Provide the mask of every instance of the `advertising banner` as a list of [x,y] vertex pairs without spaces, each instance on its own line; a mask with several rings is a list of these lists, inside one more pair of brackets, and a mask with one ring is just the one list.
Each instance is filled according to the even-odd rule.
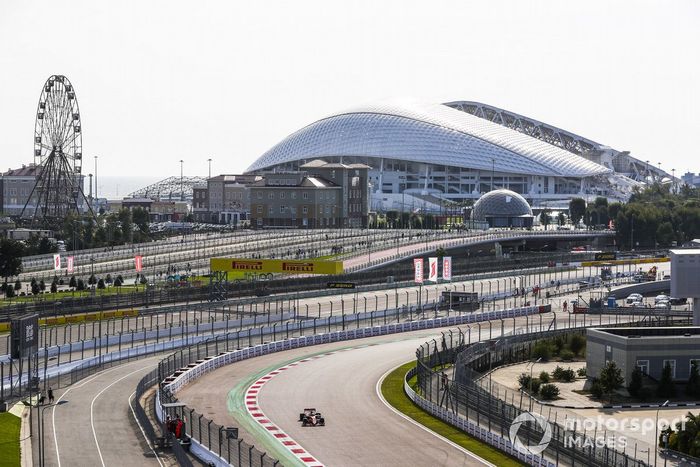
[[423,282],[423,259],[421,258],[418,258],[414,259],[414,279],[415,283],[420,284],[424,283]]
[[138,255],[137,255],[135,256],[134,257],[134,261],[135,269],[137,272],[141,272],[142,270],[143,265],[142,262],[142,256]]
[[451,281],[452,277],[451,261],[451,257],[449,256],[445,256],[447,257],[443,257],[442,276],[443,280],[447,281]]
[[305,260],[288,260],[266,259],[232,258],[210,258],[210,270],[220,272],[267,273],[302,274],[343,274],[343,261]]
[[61,268],[61,263],[60,254],[54,254],[53,257],[54,270],[58,272]]
[[74,257],[72,256],[68,256],[66,259],[67,269],[67,273],[73,273],[74,271]]
[[436,283],[438,282],[438,258],[436,257],[430,257],[429,260],[429,270],[428,281]]

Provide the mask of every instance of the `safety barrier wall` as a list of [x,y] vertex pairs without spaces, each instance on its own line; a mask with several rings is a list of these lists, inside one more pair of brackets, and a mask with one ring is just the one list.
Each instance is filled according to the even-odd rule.
[[479,426],[464,418],[459,416],[444,408],[423,398],[414,391],[408,383],[409,380],[417,374],[417,368],[413,367],[406,375],[404,382],[404,390],[408,397],[423,410],[436,417],[476,438],[529,465],[551,467],[555,467],[554,463],[549,462],[541,457],[523,453],[514,447],[510,440]]
[[[437,318],[367,327],[358,328],[333,331],[327,333],[296,337],[280,341],[269,342],[238,350],[228,351],[228,343],[234,343],[230,335],[226,341],[216,342],[216,348],[210,349],[205,345],[205,352],[214,351],[215,356],[204,357],[198,346],[193,356],[181,351],[163,360],[159,365],[160,372],[159,381],[163,382],[168,377],[179,371],[183,372],[162,385],[157,397],[157,414],[160,420],[164,419],[167,410],[162,407],[163,402],[175,402],[177,392],[188,383],[220,367],[246,359],[301,347],[424,329],[441,327],[537,314],[546,311],[550,311],[551,306],[531,306],[514,309]],[[189,414],[188,434],[192,437],[194,454],[200,449],[207,449],[210,454],[200,459],[219,465],[227,465],[231,460],[231,444],[234,444],[233,449],[234,458],[242,453],[251,465],[276,465],[277,461],[250,447],[248,454],[241,450],[241,441],[232,442],[221,435],[225,429],[184,406],[179,413]],[[254,451],[257,456],[250,456]],[[219,343],[222,347],[219,353]]]

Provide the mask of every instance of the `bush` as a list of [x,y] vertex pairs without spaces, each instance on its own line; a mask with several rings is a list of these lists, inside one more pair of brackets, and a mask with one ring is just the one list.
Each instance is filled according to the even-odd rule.
[[82,279],[78,279],[76,289],[79,291],[85,290],[85,284],[83,280]]
[[40,287],[38,283],[35,281],[31,283],[31,292],[33,295],[37,295],[40,291]]
[[15,291],[20,290],[22,286],[21,287],[21,282],[18,280],[17,280],[14,285],[14,289]]
[[7,287],[5,291],[5,294],[7,298],[13,298],[15,295],[15,291],[13,287]]
[[5,282],[3,282],[0,286],[0,291],[4,293],[7,289],[8,288],[8,284]]
[[586,377],[587,373],[587,371],[586,367],[582,367],[577,370],[577,375],[580,377]]
[[522,389],[528,389],[529,387],[531,378],[529,374],[525,373],[521,373],[518,378],[518,382],[519,384]]
[[627,389],[630,395],[635,398],[639,398],[639,394],[643,386],[643,374],[641,369],[636,365],[631,374],[631,378],[628,384]]
[[104,289],[105,287],[105,281],[101,278],[100,278],[97,283],[97,288],[100,289]]
[[560,391],[556,385],[552,384],[543,384],[539,389],[540,397],[544,400],[552,400],[556,399],[559,395]]
[[560,356],[561,360],[564,361],[572,361],[575,356],[574,352],[570,350],[566,349],[565,349],[561,351]]
[[572,382],[575,378],[575,372],[570,368],[565,369],[561,366],[557,366],[552,374],[555,380],[566,382]]
[[590,391],[593,397],[597,399],[602,399],[604,392],[603,388],[600,382],[597,378],[594,378],[592,382],[591,388]]
[[97,279],[95,275],[93,274],[91,274],[88,279],[88,284],[90,285],[94,285],[97,283]]
[[143,285],[147,284],[148,282],[147,278],[143,275],[141,275],[140,282]]
[[675,396],[676,390],[675,385],[672,378],[672,369],[670,365],[666,364],[663,369],[662,374],[657,389],[657,396],[664,398],[671,398]]
[[574,334],[571,338],[569,345],[570,350],[576,355],[581,355],[582,351],[586,348],[586,340],[584,336],[579,334]]
[[69,283],[69,287],[74,288],[78,287],[77,286],[77,282],[75,276],[71,276]]
[[43,278],[39,283],[39,287],[42,292],[46,290],[46,286],[44,280],[43,282]]
[[110,273],[108,273],[105,278],[105,282],[108,283],[112,283],[112,278]]
[[545,372],[547,371],[542,371],[539,376],[539,380],[543,383],[549,383],[550,378],[549,373]]
[[122,278],[123,277],[119,276],[114,280],[114,286],[118,287],[122,286],[123,282]]
[[536,343],[532,350],[532,359],[540,359],[543,361],[548,361],[551,357],[553,353],[553,349],[551,344],[546,341],[541,341]]
[[51,284],[50,289],[51,293],[56,293],[57,291],[57,285],[55,282]]

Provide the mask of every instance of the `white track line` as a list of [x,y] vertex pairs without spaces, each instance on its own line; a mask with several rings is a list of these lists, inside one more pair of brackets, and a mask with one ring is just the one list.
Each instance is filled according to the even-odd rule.
[[[149,448],[154,455],[161,467],[164,467],[164,465],[161,461],[158,455],[152,446],[150,441],[147,437],[145,432],[136,415],[132,403],[132,399],[136,391],[134,391],[129,396],[127,400],[133,416]],[[138,401],[135,403],[139,403]]]
[[138,372],[148,368],[148,366],[145,366],[129,373],[114,381],[105,387],[93,397],[90,407],[90,421],[94,439],[101,462],[103,467],[105,467],[105,465],[102,454],[97,437],[95,428],[94,423],[94,414],[93,410],[95,402],[100,395],[115,384],[125,379]]
[[300,364],[342,351],[350,349],[340,349],[320,354],[303,358],[280,367],[257,379],[245,392],[245,403],[248,414],[259,424],[264,428],[267,433],[271,436],[285,448],[303,464],[310,467],[323,467],[323,464],[314,457],[274,423],[267,418],[259,406],[258,399],[259,394],[265,384],[280,373]]
[[385,373],[382,376],[377,383],[376,388],[376,392],[382,403],[395,413],[406,420],[443,441],[467,455],[489,467],[496,467],[496,466],[477,455],[471,452],[421,424],[399,411],[386,401],[381,392],[381,387],[382,383],[388,374],[395,370],[395,368],[389,370]]

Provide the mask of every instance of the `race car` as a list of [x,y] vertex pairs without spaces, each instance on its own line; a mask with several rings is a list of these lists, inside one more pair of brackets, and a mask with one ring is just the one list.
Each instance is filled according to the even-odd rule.
[[305,408],[303,412],[299,414],[299,420],[302,424],[303,427],[308,426],[325,426],[325,420],[321,413],[317,412],[315,408]]

